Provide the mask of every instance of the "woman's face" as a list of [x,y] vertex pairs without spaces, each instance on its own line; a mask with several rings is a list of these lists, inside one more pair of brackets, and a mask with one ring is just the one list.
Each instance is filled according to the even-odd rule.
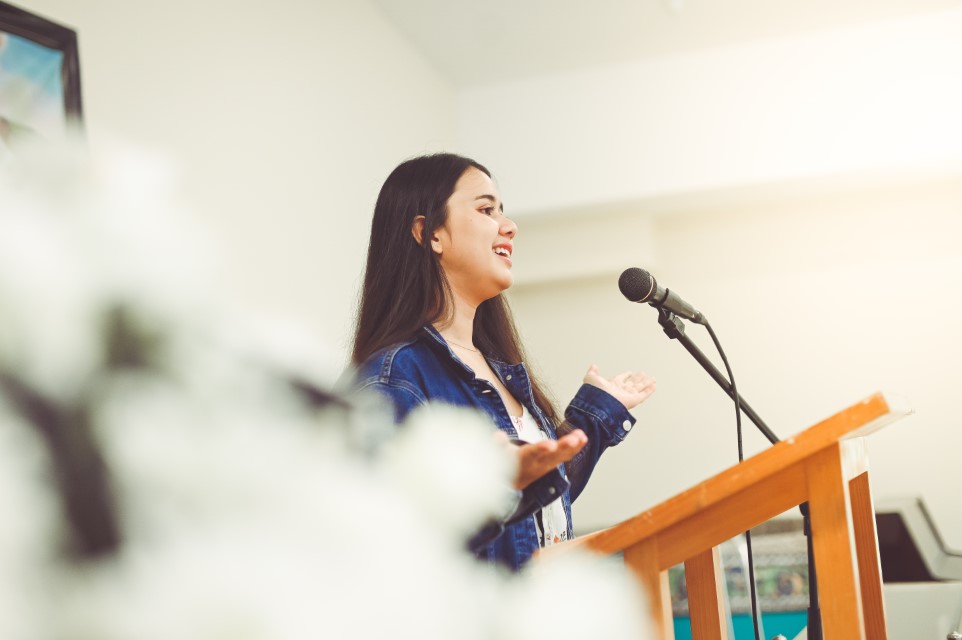
[[459,179],[447,203],[447,219],[443,226],[435,230],[432,236],[432,248],[438,256],[452,291],[466,302],[476,305],[497,295],[511,286],[513,279],[511,271],[512,263],[513,241],[517,228],[513,221],[503,215],[503,207],[498,189],[490,177],[472,166]]

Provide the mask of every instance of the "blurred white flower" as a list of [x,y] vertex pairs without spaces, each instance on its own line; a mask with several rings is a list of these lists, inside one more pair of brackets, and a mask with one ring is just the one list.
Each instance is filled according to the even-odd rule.
[[77,393],[95,368],[101,365],[101,335],[106,312],[120,302],[176,332],[179,326],[193,327],[200,318],[213,318],[217,303],[216,287],[207,279],[219,251],[199,224],[188,222],[171,191],[146,188],[170,182],[153,178],[159,165],[123,149],[103,154],[106,160],[94,166],[82,145],[76,141],[63,146],[20,147],[16,168],[0,173],[0,362],[7,362],[39,389],[55,398],[66,399]]
[[0,527],[0,638],[40,639],[44,637],[42,621],[46,619],[49,612],[46,607],[47,578],[54,561],[53,547],[59,541],[58,506],[49,488],[45,454],[39,442],[30,436],[28,427],[9,411],[0,398],[0,516],[4,524]]
[[337,366],[338,358],[329,346],[321,343],[301,325],[284,318],[263,313],[255,315],[250,313],[224,324],[217,338],[222,348],[245,359],[247,364],[267,369],[279,376],[285,376],[306,383],[329,389],[334,387],[341,373]]
[[391,442],[384,459],[385,470],[416,499],[425,516],[444,528],[460,534],[466,539],[490,518],[509,513],[517,499],[510,489],[516,470],[516,462],[507,449],[510,445],[497,441],[489,421],[477,413],[463,408],[443,405],[427,405],[413,412],[398,436]]
[[62,219],[47,209],[17,193],[6,192],[0,187],[2,230],[0,234],[0,360],[7,362],[29,381],[48,393],[61,397],[73,393],[95,367],[99,366],[99,344],[91,339],[99,330],[100,314],[105,304],[103,287],[82,247],[77,244],[76,221]]
[[507,587],[522,606],[514,612],[499,636],[502,640],[523,640],[533,637],[551,638],[555,640],[582,640],[589,637],[602,638],[606,640],[633,640],[639,638],[656,638],[655,633],[647,617],[650,605],[647,596],[636,581],[627,573],[622,563],[614,559],[602,559],[579,552],[572,551],[542,563],[536,563],[513,584]]

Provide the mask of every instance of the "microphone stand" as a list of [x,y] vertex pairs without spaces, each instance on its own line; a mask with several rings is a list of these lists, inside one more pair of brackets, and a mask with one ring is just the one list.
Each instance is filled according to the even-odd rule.
[[[666,309],[658,307],[658,321],[667,336],[671,339],[678,340],[695,359],[726,393],[730,398],[735,399],[730,382],[725,377],[685,333],[685,326],[682,320]],[[809,591],[808,625],[807,636],[808,640],[822,640],[821,616],[818,601],[818,594],[809,506],[807,502],[798,505],[803,518],[803,530],[807,539],[808,559]],[[772,445],[781,441],[738,393],[739,403],[743,411]]]

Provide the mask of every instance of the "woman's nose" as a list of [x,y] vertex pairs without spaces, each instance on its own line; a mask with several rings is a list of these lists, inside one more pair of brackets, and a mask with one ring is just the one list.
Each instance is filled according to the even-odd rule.
[[501,227],[501,234],[510,238],[513,238],[516,234],[518,229],[516,223],[508,217],[504,216]]

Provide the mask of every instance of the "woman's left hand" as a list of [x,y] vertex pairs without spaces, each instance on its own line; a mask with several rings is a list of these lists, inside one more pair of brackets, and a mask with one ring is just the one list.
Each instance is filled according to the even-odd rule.
[[643,373],[635,373],[628,371],[619,374],[610,379],[604,378],[600,373],[596,365],[591,365],[584,377],[584,383],[589,384],[605,391],[617,399],[629,410],[644,402],[656,389],[656,379],[647,376]]

